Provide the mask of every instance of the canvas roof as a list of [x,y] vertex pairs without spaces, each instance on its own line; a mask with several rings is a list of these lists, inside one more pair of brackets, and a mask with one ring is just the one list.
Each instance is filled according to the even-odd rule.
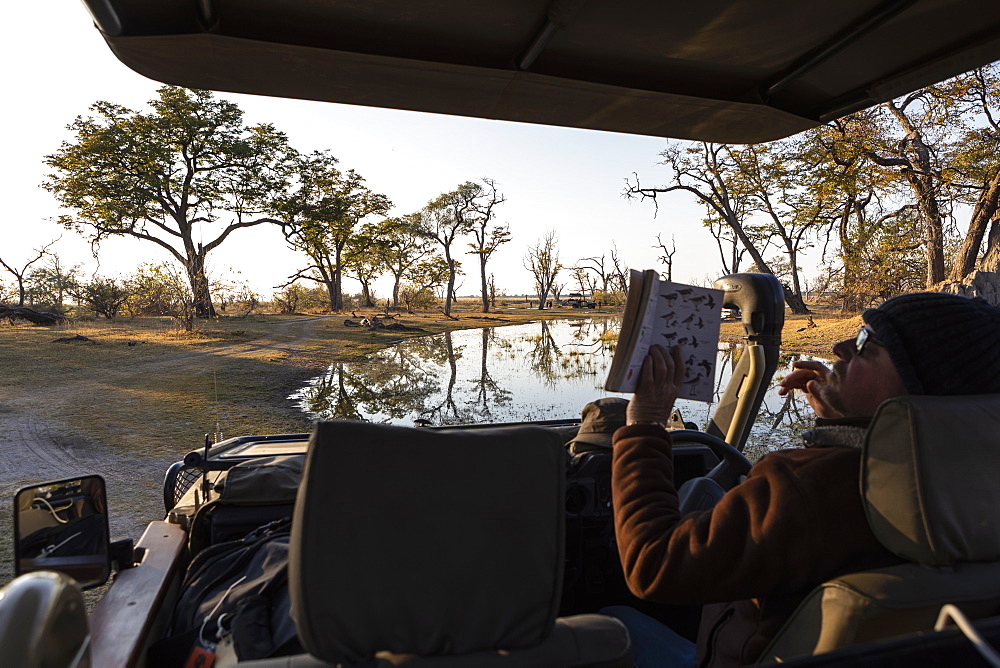
[[1000,59],[1000,3],[993,0],[737,0],[728,1],[576,0],[237,0],[85,0],[112,51],[130,68],[157,81],[188,87],[729,143],[759,142],[779,138]]

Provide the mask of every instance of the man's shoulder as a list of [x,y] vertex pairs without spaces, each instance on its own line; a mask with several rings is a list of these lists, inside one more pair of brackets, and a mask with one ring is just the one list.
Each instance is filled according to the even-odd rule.
[[759,474],[780,471],[796,471],[813,467],[822,467],[826,469],[832,466],[856,466],[860,464],[861,452],[860,448],[845,446],[828,446],[812,448],[790,448],[771,452],[764,456],[753,466],[752,473]]

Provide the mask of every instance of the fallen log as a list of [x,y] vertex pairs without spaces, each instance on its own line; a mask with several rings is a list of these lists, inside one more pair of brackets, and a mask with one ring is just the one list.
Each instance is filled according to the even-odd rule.
[[53,340],[52,343],[60,343],[83,342],[93,342],[93,340],[87,337],[79,334],[71,337],[61,337]]
[[349,319],[345,319],[344,325],[348,327],[358,327],[372,329],[385,329],[401,331],[424,331],[420,328],[407,326],[397,322],[384,322],[387,318],[377,315],[370,317],[359,316],[353,312],[351,313],[356,317],[360,317],[361,321],[356,321]]
[[12,324],[17,320],[25,320],[36,325],[53,325],[61,322],[67,320],[66,316],[57,313],[45,312],[39,312],[26,307],[12,307],[0,306],[0,318],[5,318]]

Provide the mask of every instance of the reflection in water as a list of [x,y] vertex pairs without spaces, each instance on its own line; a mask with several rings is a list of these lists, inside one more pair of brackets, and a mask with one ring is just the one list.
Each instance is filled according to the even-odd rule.
[[[579,417],[583,405],[603,395],[626,396],[602,390],[620,321],[616,318],[598,318],[587,320],[545,321],[523,325],[459,331],[404,341],[359,363],[337,363],[293,396],[305,412],[318,419],[348,419],[405,424],[427,419],[433,424],[495,423]],[[778,397],[772,386],[746,447],[751,460],[766,451],[795,443],[794,434],[811,424],[813,410],[798,396]],[[718,360],[716,397],[720,397],[736,363],[739,348],[722,344]],[[704,428],[714,407],[702,402],[678,401],[685,419]],[[783,355],[776,378],[783,376],[791,362],[806,357],[791,354]]]

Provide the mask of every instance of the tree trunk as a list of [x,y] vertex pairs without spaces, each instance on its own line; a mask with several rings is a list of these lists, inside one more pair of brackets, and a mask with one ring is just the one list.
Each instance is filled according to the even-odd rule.
[[910,120],[906,115],[903,109],[890,102],[886,106],[896,118],[906,133],[914,156],[908,160],[909,166],[904,170],[906,178],[917,197],[918,209],[924,222],[925,232],[925,252],[927,264],[927,277],[926,284],[929,288],[945,279],[942,219],[936,196],[935,179],[930,149],[923,140],[922,133]]
[[394,280],[392,288],[392,308],[394,309],[398,308],[399,304],[398,297],[399,293],[400,281],[400,276],[394,274]]
[[483,313],[489,312],[490,306],[489,294],[488,290],[486,270],[486,263],[487,263],[485,255],[480,254],[481,284],[482,306]]
[[806,306],[800,295],[795,292],[786,284],[782,282],[782,289],[785,301],[793,314],[809,314],[810,312]]
[[983,271],[992,272],[1000,271],[1000,218],[992,221],[991,227],[987,243],[987,249],[979,265],[979,269]]
[[211,299],[209,282],[205,272],[205,252],[189,254],[186,268],[192,292],[193,304],[196,318],[206,319],[218,316]]
[[447,316],[451,316],[452,299],[456,277],[456,268],[447,246],[445,246],[445,257],[449,270],[448,282],[446,287],[444,313]]
[[794,249],[788,247],[788,253],[790,261],[790,268],[792,280],[791,297],[793,301],[788,301],[788,288],[785,288],[786,294],[786,301],[794,314],[802,315],[812,313],[805,304],[802,295],[801,287],[797,265],[797,254]]
[[331,296],[333,305],[333,310],[338,312],[343,310],[344,304],[342,286],[341,253],[343,251],[339,247],[335,249],[335,265],[332,269],[332,282],[333,292]]
[[370,281],[364,280],[359,277],[358,279],[361,284],[362,290],[362,299],[364,307],[371,308],[375,306],[371,294]]
[[996,214],[1000,200],[1000,169],[990,180],[983,184],[983,189],[977,201],[970,219],[969,227],[965,239],[956,256],[952,270],[948,278],[949,281],[960,281],[975,268],[978,256],[987,227]]
[[323,281],[324,286],[327,290],[328,294],[328,299],[330,311],[335,312],[339,310],[336,305],[336,290],[334,285],[332,279]]
[[932,187],[919,177],[913,175],[910,179],[913,186],[918,195],[918,207],[924,220],[925,232],[925,252],[927,264],[927,274],[926,285],[929,288],[945,279],[944,265],[943,232],[939,207]]

